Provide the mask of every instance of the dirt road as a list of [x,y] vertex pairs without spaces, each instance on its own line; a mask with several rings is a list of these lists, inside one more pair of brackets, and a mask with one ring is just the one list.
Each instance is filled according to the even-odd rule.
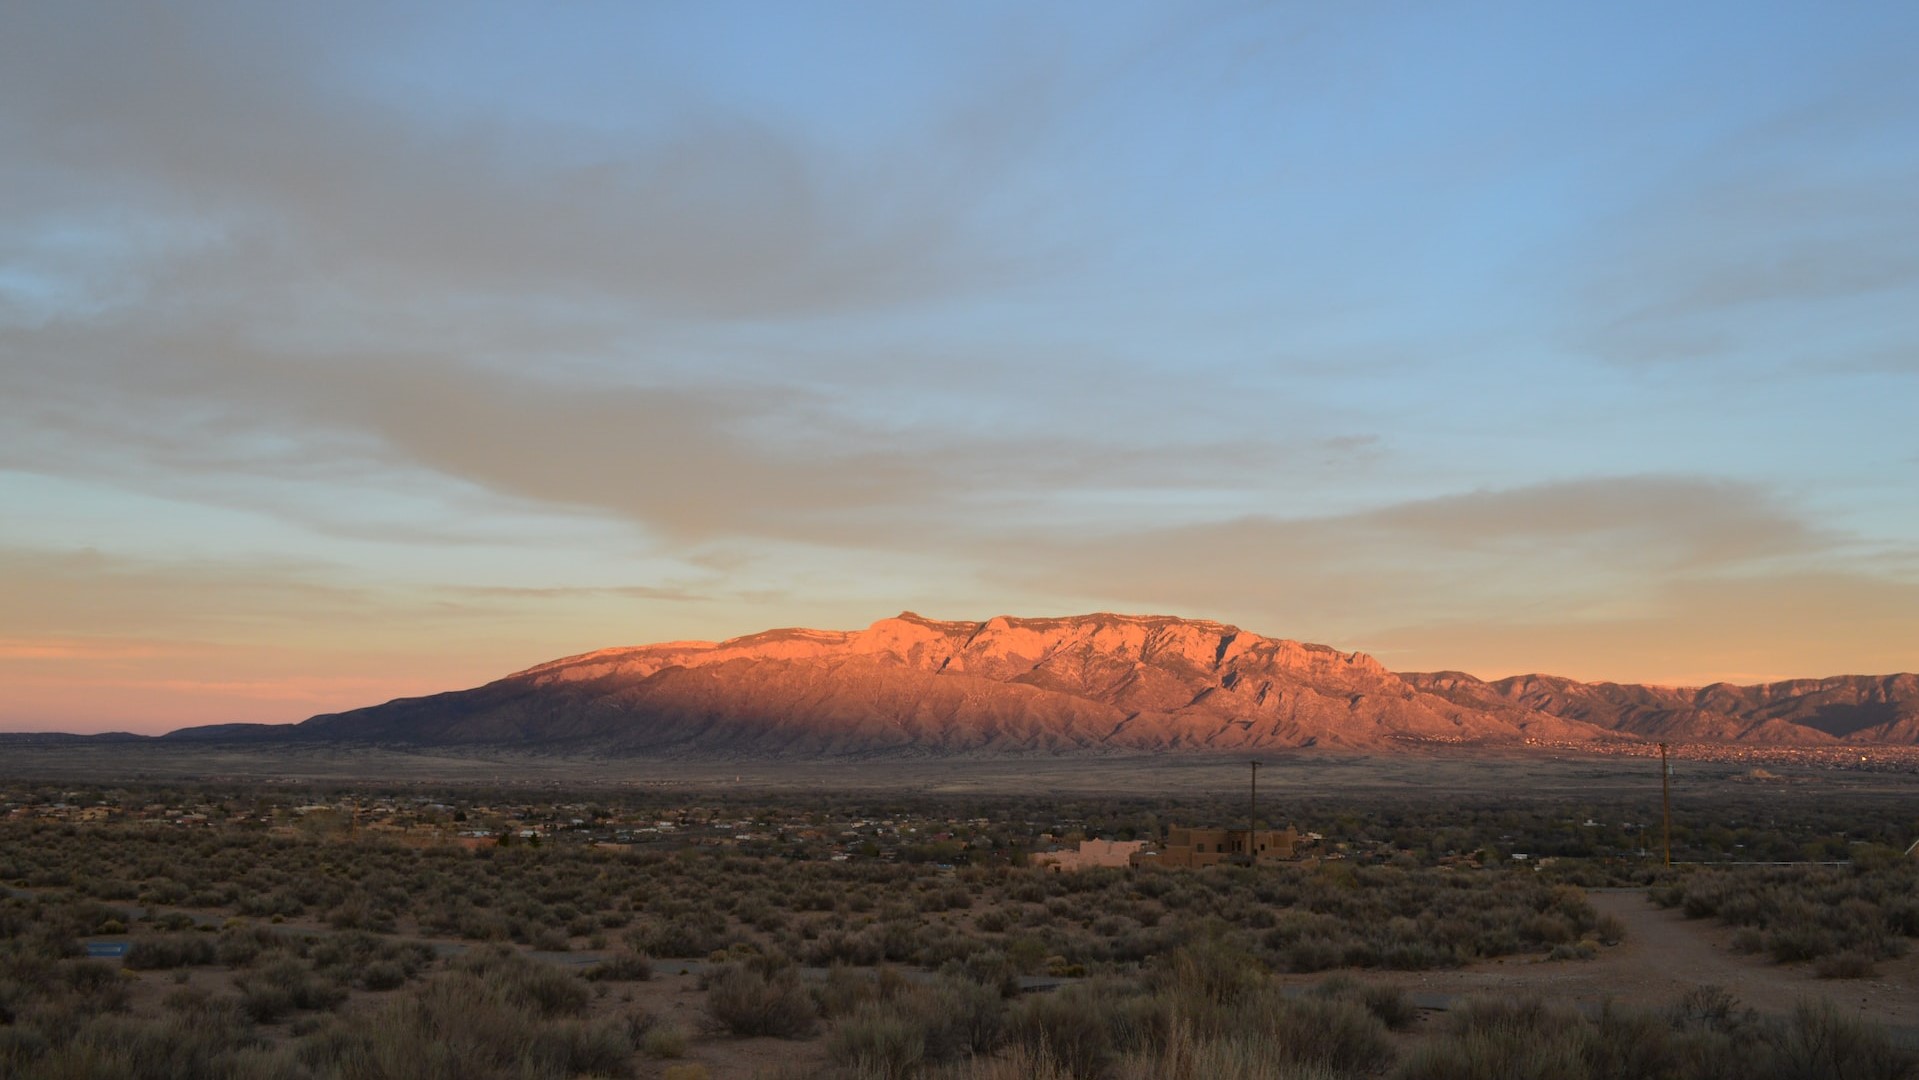
[[1901,1042],[1919,1046],[1919,954],[1880,963],[1876,977],[1859,980],[1819,980],[1808,965],[1778,965],[1765,956],[1743,955],[1729,948],[1733,930],[1710,920],[1687,920],[1679,911],[1660,909],[1647,900],[1643,890],[1595,891],[1588,895],[1599,913],[1616,915],[1627,926],[1627,940],[1588,961],[1542,961],[1517,958],[1484,963],[1456,971],[1376,976],[1381,981],[1396,982],[1428,1000],[1478,994],[1544,996],[1573,1002],[1590,1009],[1608,1001],[1644,1007],[1665,1007],[1693,987],[1711,984],[1727,988],[1745,1005],[1770,1014],[1786,1014],[1800,1000],[1824,998],[1846,1011],[1892,1028]]

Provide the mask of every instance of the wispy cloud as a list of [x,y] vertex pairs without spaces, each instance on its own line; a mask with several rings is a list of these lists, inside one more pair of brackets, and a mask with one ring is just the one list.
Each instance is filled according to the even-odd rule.
[[604,135],[470,115],[449,125],[413,118],[362,100],[305,35],[266,13],[195,8],[100,11],[93,20],[64,9],[12,9],[0,36],[0,125],[18,165],[0,174],[9,192],[28,196],[52,219],[109,201],[180,223],[181,249],[205,253],[187,275],[246,271],[249,263],[298,267],[330,290],[456,288],[469,297],[525,305],[544,297],[610,303],[656,316],[785,316],[892,305],[1006,268],[967,229],[979,177],[957,176],[975,156],[951,139],[960,132],[991,140],[995,124],[953,124],[934,142],[881,168],[785,129],[696,99],[676,102],[664,122]]
[[[1908,194],[1919,185],[1919,156],[1885,145],[1885,130],[1913,89],[1910,72],[1878,64],[1844,74],[1838,87],[1820,101],[1795,103],[1680,155],[1644,194],[1616,216],[1599,242],[1573,265],[1584,267],[1580,341],[1605,359],[1627,362],[1745,358],[1765,353],[1780,336],[1821,339],[1881,355],[1919,346],[1919,324],[1879,316],[1919,302],[1919,206]],[[1849,364],[1841,354],[1828,370],[1844,370]],[[1835,333],[1834,321],[1849,319],[1853,327]],[[1864,342],[1847,341],[1863,331]]]
[[525,586],[454,585],[437,587],[439,591],[467,597],[516,600],[527,599],[551,599],[606,596],[677,602],[698,602],[711,598],[698,592],[676,587],[644,586],[557,586],[553,587]]
[[1452,616],[1578,620],[1644,607],[1649,590],[1687,578],[1763,572],[1828,552],[1847,538],[1808,523],[1805,514],[1760,488],[1715,480],[1664,475],[1581,479],[1418,500],[1342,515],[1295,519],[1257,517],[1097,536],[1070,543],[1031,540],[1025,560],[1007,559],[1014,581],[1066,595],[1117,597],[1158,608],[1231,612],[1283,633],[1313,632],[1351,642],[1412,617],[1442,619]]
[[[1495,615],[1438,619],[1383,629],[1369,636],[1381,657],[1401,671],[1449,667],[1489,677],[1540,671],[1593,680],[1619,680],[1621,672],[1633,672],[1633,680],[1669,685],[1700,685],[1718,680],[1749,683],[1840,674],[1878,674],[1919,669],[1910,643],[1919,639],[1919,583],[1841,572],[1783,572],[1772,574],[1689,578],[1651,585],[1639,599],[1638,613],[1570,619],[1555,611],[1533,619]],[[1792,627],[1791,643],[1783,647],[1778,628]]]

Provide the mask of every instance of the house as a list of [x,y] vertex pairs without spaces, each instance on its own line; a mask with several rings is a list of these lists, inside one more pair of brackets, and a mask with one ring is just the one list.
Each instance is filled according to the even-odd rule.
[[1175,827],[1169,827],[1166,841],[1156,856],[1146,853],[1132,860],[1132,865],[1155,865],[1168,868],[1190,868],[1247,861],[1248,837],[1252,837],[1254,862],[1273,862],[1293,859],[1299,844],[1299,834],[1290,826],[1282,830],[1258,830]]
[[1122,867],[1133,865],[1134,858],[1147,844],[1143,841],[1095,840],[1081,840],[1076,851],[1055,851],[1036,853],[1030,857],[1031,865],[1049,867],[1056,872],[1081,870],[1092,867]]

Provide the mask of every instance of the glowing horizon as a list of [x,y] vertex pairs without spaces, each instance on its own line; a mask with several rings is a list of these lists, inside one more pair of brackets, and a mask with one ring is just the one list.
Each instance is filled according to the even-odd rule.
[[1686,685],[1919,670],[1919,112],[1919,10],[1907,5],[1617,5],[1586,11],[1016,6],[424,6],[96,5],[80,2],[0,10],[0,697],[0,730],[157,731],[202,723],[275,722],[474,685],[558,656],[671,639],[725,639],[785,625],[851,629],[909,608],[942,620],[1108,611],[1181,615],[1375,655],[1390,668]]

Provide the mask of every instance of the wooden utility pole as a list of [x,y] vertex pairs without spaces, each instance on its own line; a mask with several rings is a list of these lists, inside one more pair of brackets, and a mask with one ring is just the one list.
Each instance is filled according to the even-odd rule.
[[1658,744],[1661,754],[1663,833],[1664,859],[1666,867],[1671,867],[1671,829],[1670,784],[1671,770],[1668,757],[1668,744],[1663,741]]
[[1256,804],[1257,771],[1261,763],[1255,760],[1250,762],[1251,780],[1249,791],[1249,826],[1247,842],[1248,865],[1256,865],[1256,837],[1257,827]]

